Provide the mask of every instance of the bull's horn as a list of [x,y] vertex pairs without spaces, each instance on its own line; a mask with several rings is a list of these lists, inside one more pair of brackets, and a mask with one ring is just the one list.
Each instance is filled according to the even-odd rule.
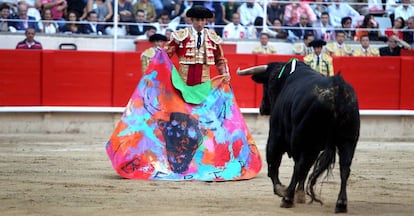
[[267,67],[267,65],[258,65],[260,66],[256,66],[248,68],[241,70],[239,67],[237,70],[237,74],[240,75],[249,75],[253,74],[262,73],[266,71]]

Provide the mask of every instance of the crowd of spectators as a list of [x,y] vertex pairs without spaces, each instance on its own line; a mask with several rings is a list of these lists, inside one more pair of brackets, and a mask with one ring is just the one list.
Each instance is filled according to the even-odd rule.
[[[34,28],[36,32],[51,34],[61,33],[66,34],[79,34],[112,35],[116,33],[121,36],[128,35],[133,35],[141,39],[148,39],[152,34],[157,33],[167,36],[173,31],[191,25],[191,20],[185,17],[186,11],[196,5],[202,5],[214,12],[214,17],[208,21],[207,27],[213,29],[224,39],[254,39],[258,41],[263,33],[268,37],[288,41],[294,43],[304,40],[305,35],[312,34],[316,40],[335,41],[335,32],[339,30],[345,33],[345,40],[361,41],[362,36],[368,35],[370,41],[387,41],[389,37],[394,35],[414,47],[413,39],[414,5],[414,0],[388,0],[384,1],[374,0],[357,1],[329,0],[292,0],[288,1],[264,0],[244,0],[240,1],[224,0],[208,0],[204,1],[188,0],[118,0],[118,25],[114,25],[114,0],[0,0],[0,31],[23,32],[28,28]],[[393,24],[386,29],[382,29],[376,17],[387,18]]]

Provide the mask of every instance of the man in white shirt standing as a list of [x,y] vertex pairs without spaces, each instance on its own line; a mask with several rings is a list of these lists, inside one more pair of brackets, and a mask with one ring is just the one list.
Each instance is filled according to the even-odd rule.
[[232,22],[228,24],[224,27],[223,32],[222,38],[225,39],[243,39],[247,38],[247,32],[246,28],[242,25],[240,23],[240,14],[236,13],[233,13],[232,18]]

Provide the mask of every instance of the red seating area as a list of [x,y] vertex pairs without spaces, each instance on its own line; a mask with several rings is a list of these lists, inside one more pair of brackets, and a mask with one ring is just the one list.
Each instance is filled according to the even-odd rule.
[[[46,50],[42,51],[22,50],[0,50],[0,106],[103,106],[114,107],[125,106],[130,96],[137,84],[141,76],[140,52],[111,52]],[[414,56],[402,56],[400,57],[374,57],[370,58],[350,57],[334,58],[334,67],[336,71],[340,71],[344,78],[352,84],[356,90],[359,98],[361,109],[414,109]],[[238,76],[235,71],[238,67],[243,68],[261,64],[265,64],[271,61],[286,61],[293,57],[300,56],[238,54],[228,51],[227,57],[231,74],[231,83],[240,108],[259,107],[262,94],[261,86],[255,83],[248,77]],[[178,62],[175,57],[173,62]]]

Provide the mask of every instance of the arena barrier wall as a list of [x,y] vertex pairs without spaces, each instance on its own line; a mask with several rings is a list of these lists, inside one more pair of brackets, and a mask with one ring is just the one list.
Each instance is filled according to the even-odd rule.
[[[33,51],[29,50],[0,50],[0,106],[87,106],[110,107],[122,107],[126,105],[130,96],[142,75],[140,59],[141,52],[112,52],[90,51],[54,50]],[[334,57],[334,69],[341,72],[345,79],[353,85],[358,95],[361,109],[376,110],[414,110],[414,56],[403,56],[401,57]],[[273,61],[286,61],[293,57],[302,60],[302,56],[280,55],[263,55],[230,53],[226,55],[231,75],[231,82],[234,93],[241,108],[255,108],[259,107],[262,95],[261,85],[256,84],[249,78],[236,75],[237,68],[244,68],[267,63]],[[173,62],[177,63],[177,59],[173,57]],[[214,70],[213,75],[217,75],[217,71]]]

